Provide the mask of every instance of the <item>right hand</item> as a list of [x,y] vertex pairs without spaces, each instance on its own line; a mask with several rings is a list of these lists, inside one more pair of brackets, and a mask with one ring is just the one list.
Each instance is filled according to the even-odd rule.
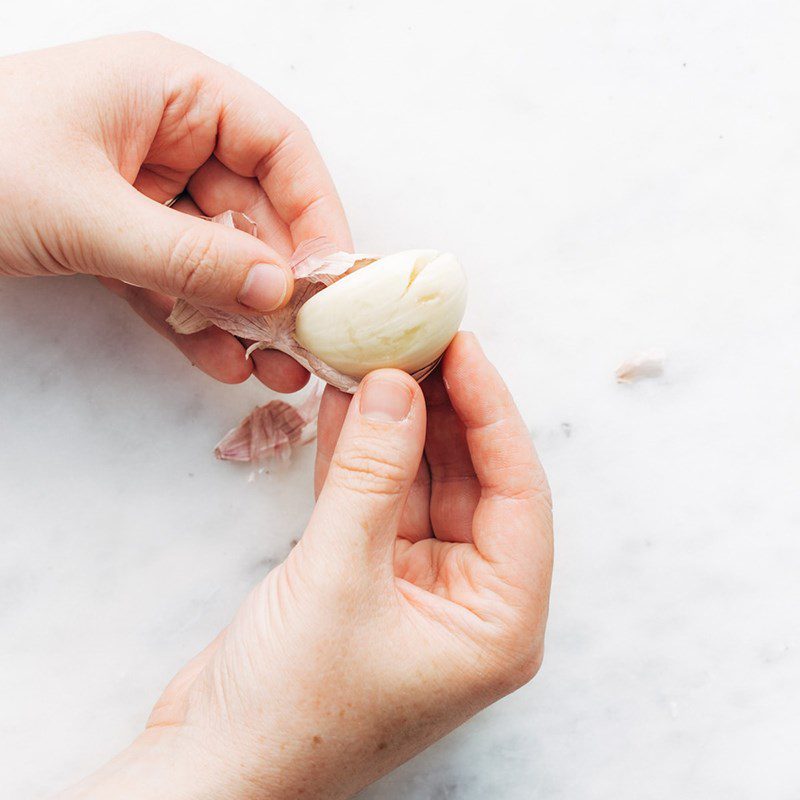
[[525,426],[508,391],[472,336],[460,333],[445,354],[440,373],[431,377],[421,388],[405,373],[385,369],[367,375],[354,398],[328,388],[319,422],[318,501],[305,533],[288,558],[255,588],[227,629],[174,679],[155,708],[146,731],[117,765],[116,779],[98,776],[78,797],[128,797],[169,799],[208,796],[253,800],[257,798],[345,798],[414,755],[485,706],[530,680],[541,663],[552,563],[551,505],[547,483]]

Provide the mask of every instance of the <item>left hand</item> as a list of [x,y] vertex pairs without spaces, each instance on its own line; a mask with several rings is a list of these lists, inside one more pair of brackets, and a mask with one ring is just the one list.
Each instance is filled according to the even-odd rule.
[[[305,125],[254,82],[194,50],[150,33],[113,37],[0,59],[0,274],[25,276],[79,274],[97,275],[105,286],[124,298],[145,321],[173,343],[197,366],[222,382],[243,382],[251,373],[278,391],[296,391],[307,381],[307,371],[286,355],[273,351],[255,351],[252,363],[244,357],[244,346],[234,337],[214,327],[186,337],[175,333],[166,322],[175,297],[244,314],[270,311],[289,300],[294,282],[286,263],[294,247],[305,239],[325,234],[343,249],[352,250],[347,223],[335,187]],[[245,212],[257,222],[259,239],[197,218],[231,209]],[[162,204],[186,192],[172,209]]]

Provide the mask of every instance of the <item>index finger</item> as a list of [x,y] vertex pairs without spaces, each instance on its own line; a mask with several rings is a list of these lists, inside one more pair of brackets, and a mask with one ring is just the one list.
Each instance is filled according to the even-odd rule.
[[257,178],[278,214],[289,227],[295,246],[304,240],[324,235],[344,250],[352,250],[352,240],[343,208],[332,179],[307,127],[292,113],[261,87],[233,70],[221,66],[220,77],[221,104],[215,153],[217,159],[234,172],[244,176]]
[[532,558],[538,563],[549,552],[552,533],[550,492],[545,475],[532,444],[530,435],[505,384],[484,354],[473,334],[459,333],[450,346],[443,359],[442,372],[452,406],[464,425],[466,438],[473,466],[480,485],[480,497],[473,521],[473,541],[480,553],[490,561],[527,562]]

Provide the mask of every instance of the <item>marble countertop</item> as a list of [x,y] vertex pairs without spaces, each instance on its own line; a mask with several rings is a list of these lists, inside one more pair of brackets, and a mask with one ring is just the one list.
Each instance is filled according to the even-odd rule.
[[[238,2],[236,12],[219,13],[219,3],[145,0],[131,5],[42,2],[0,10],[0,53],[146,27],[193,44],[257,79],[308,121],[340,187],[359,248],[370,252],[433,245],[462,255],[473,286],[466,326],[477,331],[516,393],[550,477],[556,501],[557,557],[545,664],[536,680],[362,794],[370,800],[520,799],[800,798],[800,619],[800,265],[800,17],[796,3],[663,2],[467,3],[320,2],[313,4]],[[219,436],[269,393],[253,381],[235,388],[213,384],[90,279],[0,280],[0,746],[4,797],[41,797],[95,768],[136,735],[166,680],[225,624],[247,591],[287,550],[303,529],[311,502],[311,449],[281,473],[248,483],[246,469],[215,461],[211,451]],[[616,363],[647,347],[668,355],[664,376],[623,387],[612,378]]]

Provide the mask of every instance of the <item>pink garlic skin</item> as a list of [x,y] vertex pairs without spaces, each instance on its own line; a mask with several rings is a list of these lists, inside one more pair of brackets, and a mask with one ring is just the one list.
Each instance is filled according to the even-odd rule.
[[258,471],[263,471],[273,462],[288,461],[294,449],[314,440],[316,433],[316,421],[325,383],[317,382],[303,402],[296,406],[282,400],[275,400],[256,408],[238,425],[226,434],[214,449],[218,459],[255,464]]

